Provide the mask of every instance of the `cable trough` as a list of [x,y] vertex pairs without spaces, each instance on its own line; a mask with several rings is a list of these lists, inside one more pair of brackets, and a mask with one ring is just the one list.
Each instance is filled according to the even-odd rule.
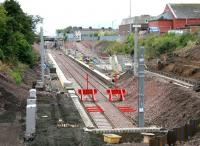
[[187,88],[191,88],[192,89],[197,83],[196,81],[188,79],[181,77],[175,76],[171,74],[164,72],[159,71],[145,70],[145,73],[153,75],[158,77],[163,78],[173,83],[173,84]]

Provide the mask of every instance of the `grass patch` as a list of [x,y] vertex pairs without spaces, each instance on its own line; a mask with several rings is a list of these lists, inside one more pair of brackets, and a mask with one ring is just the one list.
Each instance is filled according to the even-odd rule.
[[198,35],[195,33],[185,33],[181,35],[179,34],[180,35],[175,34],[171,34],[165,33],[166,34],[159,35],[151,34],[147,36],[142,40],[140,40],[140,45],[146,46],[145,47],[145,57],[148,58],[154,58],[160,56],[161,54],[168,53],[168,54],[171,53],[176,50],[179,50],[189,45],[198,40]]
[[6,64],[0,61],[0,72],[4,72],[4,73],[9,71],[10,69],[10,65],[8,64]]
[[16,84],[19,85],[21,84],[23,79],[23,75],[25,71],[28,67],[27,65],[21,63],[17,63],[17,65],[11,69],[9,73],[10,73],[11,78],[15,80]]
[[17,85],[21,84],[22,82],[22,76],[20,71],[16,70],[12,70],[10,73],[10,75],[15,81]]

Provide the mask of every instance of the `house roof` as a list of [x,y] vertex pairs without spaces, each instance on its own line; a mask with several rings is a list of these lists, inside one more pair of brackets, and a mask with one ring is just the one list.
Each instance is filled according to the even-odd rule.
[[173,18],[173,14],[172,13],[168,11],[169,12],[164,12],[161,14],[151,19],[152,20],[172,20]]
[[168,4],[168,5],[170,8],[172,12],[175,16],[175,18],[200,18],[200,3],[195,3],[197,4]]

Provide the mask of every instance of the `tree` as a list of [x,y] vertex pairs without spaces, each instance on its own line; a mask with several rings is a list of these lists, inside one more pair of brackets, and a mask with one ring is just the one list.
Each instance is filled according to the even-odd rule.
[[[6,24],[7,18],[6,14],[7,12],[6,11],[2,5],[0,5],[0,35],[1,36],[5,33],[6,29]],[[0,42],[1,42],[2,38],[0,36]]]
[[32,45],[35,39],[35,34],[34,32],[36,28],[36,25],[42,21],[42,18],[39,16],[34,16],[25,14],[21,8],[19,4],[19,3],[14,0],[7,0],[2,4],[0,4],[0,60],[7,61],[16,62],[21,61],[19,62],[25,63],[31,66],[34,64],[34,54],[32,50]]
[[7,13],[3,6],[1,4],[0,6],[0,60],[4,59],[4,54],[2,49],[2,45],[4,41],[3,36],[5,35],[6,31],[6,26],[7,18],[6,13]]
[[35,32],[37,24],[42,23],[43,23],[43,18],[38,15],[35,16],[31,15],[30,16],[32,19],[32,30],[34,30]]
[[26,40],[31,44],[33,44],[35,35],[33,30],[38,22],[40,22],[40,18],[38,16],[34,17],[30,15],[30,16],[24,13],[19,4],[19,3],[14,0],[6,0],[3,4],[4,7],[7,12],[7,17],[9,17],[9,19],[7,25],[9,26],[7,26],[11,32],[15,32],[17,31],[23,34]]

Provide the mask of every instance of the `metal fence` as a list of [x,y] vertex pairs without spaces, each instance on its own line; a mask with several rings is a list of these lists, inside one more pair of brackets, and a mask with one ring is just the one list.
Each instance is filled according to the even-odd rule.
[[157,136],[151,139],[150,140],[149,146],[167,146],[167,143],[170,146],[175,146],[176,141],[177,142],[182,143],[182,142],[190,140],[192,136],[194,136],[196,132],[200,130],[200,119],[196,119],[198,120],[191,120],[186,124],[183,126],[169,130],[167,134],[163,136]]
[[[113,36],[98,36],[100,37],[94,36],[81,36],[81,37],[82,42],[83,40],[90,41],[95,40],[95,41],[99,40],[104,41],[102,40],[107,41],[124,41],[125,40],[125,36],[121,36],[115,35]],[[72,37],[68,38],[68,41],[76,41],[76,38],[75,37]]]
[[99,40],[113,41],[120,41],[124,40],[124,36],[120,36],[116,35],[117,36],[100,36]]

